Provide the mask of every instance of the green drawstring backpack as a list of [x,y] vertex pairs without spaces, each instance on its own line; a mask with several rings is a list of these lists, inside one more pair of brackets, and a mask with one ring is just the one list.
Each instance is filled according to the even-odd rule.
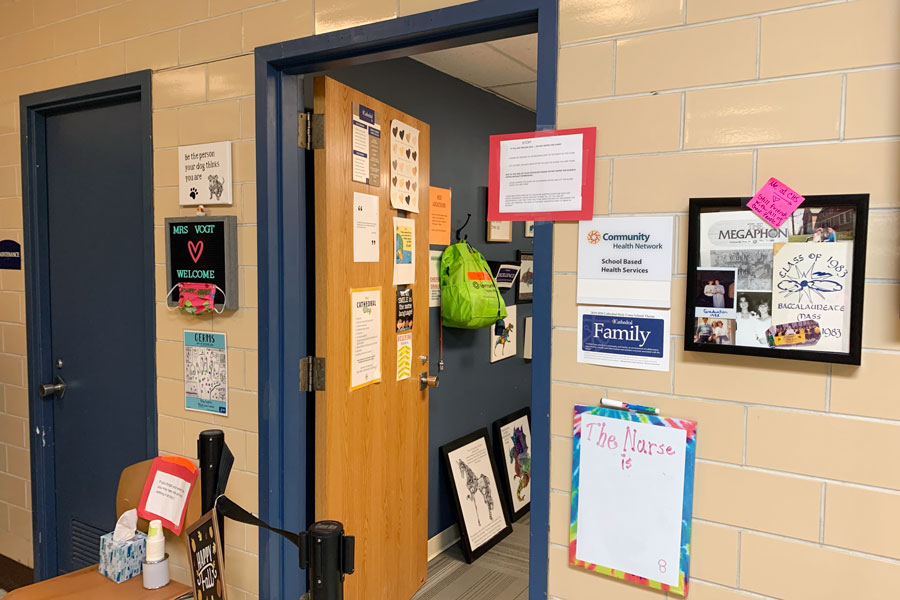
[[493,325],[507,316],[506,308],[490,269],[482,255],[465,241],[448,246],[441,255],[440,277],[442,325],[449,327],[471,329],[477,329]]

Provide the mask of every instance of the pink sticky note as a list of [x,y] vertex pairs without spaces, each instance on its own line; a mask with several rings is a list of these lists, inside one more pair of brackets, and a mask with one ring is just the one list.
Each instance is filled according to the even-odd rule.
[[775,178],[770,178],[748,203],[747,206],[770,225],[776,228],[781,226],[804,200],[805,198],[783,183]]

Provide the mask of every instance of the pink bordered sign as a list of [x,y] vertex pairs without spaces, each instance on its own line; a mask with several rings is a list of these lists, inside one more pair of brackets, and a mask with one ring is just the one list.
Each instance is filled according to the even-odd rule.
[[165,527],[177,535],[181,534],[190,496],[199,471],[189,460],[179,457],[156,457],[150,468],[137,509],[138,515],[142,518],[149,520],[160,519]]
[[694,421],[594,406],[576,405],[574,411],[573,460],[569,546],[569,563],[595,572],[666,592],[688,596],[693,486],[697,425]]
[[582,128],[490,136],[488,221],[591,220],[593,213],[595,148],[596,144],[596,127]]
[[755,213],[772,227],[777,228],[781,226],[804,200],[805,198],[785,184],[773,177],[760,189],[748,203],[747,207]]

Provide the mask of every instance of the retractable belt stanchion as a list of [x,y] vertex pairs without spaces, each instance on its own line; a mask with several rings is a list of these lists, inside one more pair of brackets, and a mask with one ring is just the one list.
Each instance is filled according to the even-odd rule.
[[[216,498],[224,492],[233,462],[233,456],[227,447],[223,430],[203,430],[199,436],[197,453],[200,470],[201,484],[201,509],[204,514],[213,508]],[[224,521],[220,514],[218,523],[223,554],[225,545]]]
[[198,439],[198,457],[201,476],[201,504],[202,514],[212,509],[218,495],[216,492],[220,460],[225,443],[224,431],[212,429],[201,432]]
[[343,583],[346,575],[354,573],[355,551],[355,537],[345,535],[342,523],[335,521],[320,521],[315,523],[307,530],[298,534],[271,527],[223,495],[216,498],[215,507],[219,514],[239,522],[264,528],[283,536],[299,548],[299,568],[307,570],[309,585],[308,600],[343,600]]
[[200,433],[198,441],[198,454],[201,476],[201,507],[204,514],[215,507],[219,523],[220,541],[224,547],[224,518],[264,528],[281,535],[297,546],[299,550],[299,569],[307,570],[309,585],[309,600],[343,600],[343,578],[354,571],[355,537],[345,535],[342,523],[335,521],[322,521],[314,523],[306,532],[294,533],[271,527],[226,497],[224,493],[234,458],[227,446],[222,430],[207,430]]

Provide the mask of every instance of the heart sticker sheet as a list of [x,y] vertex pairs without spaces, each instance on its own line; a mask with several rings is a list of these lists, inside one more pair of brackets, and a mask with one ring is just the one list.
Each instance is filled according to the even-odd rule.
[[391,120],[391,204],[393,208],[419,213],[418,197],[419,147],[419,130],[399,120]]

